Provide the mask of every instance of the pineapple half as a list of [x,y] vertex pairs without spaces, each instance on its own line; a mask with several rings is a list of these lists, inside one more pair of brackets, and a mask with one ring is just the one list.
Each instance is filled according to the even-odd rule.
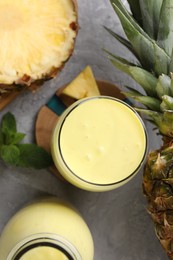
[[0,0],[0,81],[0,96],[6,92],[10,92],[17,89],[21,86],[29,86],[34,82],[39,82],[54,77],[63,66],[70,56],[74,47],[74,43],[77,33],[78,26],[77,19],[77,10],[76,3],[72,0],[48,0],[44,1],[40,0]]
[[117,68],[126,73],[131,77],[145,90],[145,95],[133,88],[127,86],[127,90],[126,96],[132,98],[147,108],[136,108],[136,110],[148,116],[148,119],[156,125],[163,138],[163,145],[159,150],[150,152],[144,169],[143,180],[143,189],[148,201],[148,210],[154,222],[156,233],[169,258],[173,260],[173,73],[173,0],[127,0],[130,8],[126,8],[121,0],[110,0],[111,3],[120,21],[126,36],[126,38],[119,35],[109,28],[105,27],[108,32],[117,40],[124,45],[127,49],[133,53],[135,62],[132,62],[106,51],[113,65]]

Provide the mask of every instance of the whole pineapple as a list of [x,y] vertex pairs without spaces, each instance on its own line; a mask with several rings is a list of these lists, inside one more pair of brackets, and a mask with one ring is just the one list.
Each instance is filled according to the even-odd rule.
[[54,77],[63,66],[70,56],[74,47],[74,42],[76,37],[78,25],[77,22],[77,13],[76,0],[49,0],[45,1],[39,0],[5,0],[0,0],[0,97],[10,92],[26,87],[30,86],[34,83],[39,83],[50,78]]
[[170,259],[173,259],[173,73],[173,0],[128,0],[129,8],[125,7],[120,0],[109,0],[119,18],[127,38],[124,38],[110,29],[105,27],[108,32],[131,51],[135,57],[136,62],[132,63],[121,57],[115,55],[107,51],[113,65],[133,78],[145,91],[145,95],[130,87],[127,87],[128,91],[125,94],[145,106],[147,108],[135,108],[140,112],[146,114],[149,118],[157,127],[163,138],[163,145],[159,150],[150,152],[148,156],[146,164],[144,168],[143,181],[143,189],[148,201],[148,209],[154,222],[156,233],[163,247],[166,251]]

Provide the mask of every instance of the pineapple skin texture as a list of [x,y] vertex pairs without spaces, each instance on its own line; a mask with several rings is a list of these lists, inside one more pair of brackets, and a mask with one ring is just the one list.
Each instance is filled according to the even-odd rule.
[[37,78],[32,77],[32,75],[25,74],[24,73],[22,77],[20,77],[12,83],[4,82],[0,80],[0,99],[4,97],[9,95],[12,92],[20,91],[26,88],[28,88],[33,91],[34,91],[39,87],[46,81],[51,79],[57,76],[57,75],[63,68],[71,56],[73,52],[78,31],[78,10],[77,1],[75,0],[70,0],[71,3],[73,7],[73,12],[74,12],[76,16],[76,20],[71,22],[69,25],[69,27],[73,34],[74,34],[73,41],[66,55],[66,59],[61,61],[60,66],[54,66],[53,64],[52,68],[43,73]]
[[143,181],[143,190],[148,202],[148,211],[152,218],[154,223],[155,229],[156,234],[162,246],[171,260],[173,259],[173,158],[173,144],[168,142],[165,146],[160,149],[149,153],[148,158],[146,164],[144,168]]

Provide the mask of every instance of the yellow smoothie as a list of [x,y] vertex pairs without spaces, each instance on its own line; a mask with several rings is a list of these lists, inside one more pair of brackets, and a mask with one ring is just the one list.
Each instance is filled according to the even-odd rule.
[[123,102],[112,98],[101,96],[101,97],[86,99],[76,103],[62,115],[54,131],[52,142],[52,153],[55,164],[63,176],[73,184],[81,188],[95,191],[112,189],[126,181],[133,173],[137,171],[143,160],[146,152],[146,146],[147,140],[145,128],[140,118],[132,108]]
[[28,251],[30,252],[25,253],[20,259],[21,260],[68,260],[67,256],[66,256],[60,251],[56,249],[49,247],[37,247],[39,248],[35,248]]
[[[23,260],[40,260],[38,259],[47,260],[93,260],[94,248],[92,237],[89,228],[83,219],[77,211],[69,205],[56,199],[53,198],[49,199],[45,199],[28,205],[15,214],[7,224],[2,233],[0,239],[0,260],[14,260],[18,259]],[[20,257],[15,258],[19,253]]]

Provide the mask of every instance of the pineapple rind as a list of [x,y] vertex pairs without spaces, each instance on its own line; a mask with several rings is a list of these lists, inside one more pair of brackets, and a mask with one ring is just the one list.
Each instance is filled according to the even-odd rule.
[[172,161],[173,153],[173,144],[168,142],[167,145],[156,151],[152,151],[149,155],[145,167],[143,177],[143,189],[148,201],[148,210],[154,222],[156,234],[161,244],[167,253],[171,260],[173,257],[173,246],[172,248],[173,242],[173,165]]

